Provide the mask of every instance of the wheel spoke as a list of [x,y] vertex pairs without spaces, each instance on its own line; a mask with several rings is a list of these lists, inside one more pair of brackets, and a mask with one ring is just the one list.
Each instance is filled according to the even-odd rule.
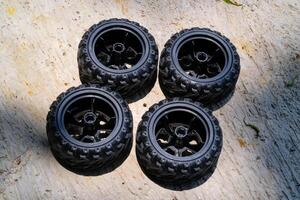
[[207,70],[208,74],[213,75],[215,75],[221,72],[222,71],[219,65],[217,64],[210,64],[207,66]]
[[91,101],[91,112],[94,112],[94,108],[95,98],[92,98]]
[[78,126],[82,127],[82,123],[81,120],[80,120],[75,116],[71,113],[73,112],[68,110],[66,113],[68,115],[67,117],[68,123]]
[[195,122],[196,118],[194,115],[190,121],[189,125],[188,126],[188,135],[192,129]]
[[196,41],[192,40],[192,49],[193,57],[194,59],[196,55],[195,46],[195,42]]
[[194,150],[187,147],[184,147],[178,150],[179,157],[180,155],[181,157],[186,155],[183,154],[185,153],[187,155],[191,155],[197,152],[195,151]]
[[111,54],[111,51],[109,47],[110,46],[106,40],[102,37],[100,37],[98,38],[102,41],[103,47],[102,45],[100,46],[104,48],[101,48],[107,52],[105,53]]
[[136,58],[137,58],[138,52],[136,50],[129,46],[126,50],[125,53],[125,55],[127,59],[126,58],[127,62],[129,62],[130,64],[134,63]]
[[191,67],[194,61],[192,56],[190,54],[186,56],[181,56],[183,57],[179,58],[180,64],[184,66],[186,68],[187,68]]
[[216,56],[219,51],[220,53],[220,48],[217,48],[214,52],[212,56],[209,56],[211,57],[207,60],[207,64],[208,63],[213,60]]
[[163,125],[166,131],[170,134],[172,134],[172,131],[169,126],[169,117],[166,115],[164,115],[162,119],[163,121]]
[[179,154],[178,149],[173,146],[169,146],[164,149],[164,150],[173,155],[178,156],[179,156]]
[[102,51],[97,54],[97,58],[101,60],[103,63],[103,64],[108,65],[110,63],[111,57],[110,55]]
[[193,77],[197,77],[197,74],[192,70],[188,70],[185,72],[189,75]]
[[127,66],[124,64],[120,65],[119,66],[119,70],[122,70],[127,69]]
[[70,134],[72,137],[80,137],[83,133],[83,129],[85,129],[81,126],[78,126],[70,123],[65,125],[67,130]]
[[205,74],[200,74],[202,75],[197,75],[197,78],[201,79],[205,79],[210,78]]
[[158,139],[157,141],[159,145],[163,148],[164,148],[168,147],[169,143],[168,142],[164,142],[164,140]]
[[96,114],[99,119],[105,119],[103,120],[108,121],[113,117],[111,117],[103,112],[99,111],[96,111]]
[[196,73],[194,74],[197,74],[198,77],[198,74],[202,74],[202,71],[203,65],[199,65],[198,61],[196,60],[194,56],[192,58],[192,62],[190,68],[192,70]]
[[129,33],[127,31],[124,36],[123,43],[125,47],[127,46],[127,42]]
[[157,136],[155,137],[159,137],[160,135],[164,136],[169,135],[165,128],[160,128],[162,129],[159,129],[155,135]]
[[169,145],[170,145],[171,141],[172,141],[173,137],[170,133],[167,132],[165,128],[161,128],[156,134],[156,138],[160,146],[164,148],[165,147]]
[[119,70],[119,66],[112,64],[114,65],[110,65],[109,67],[116,70]]
[[181,149],[179,150],[177,150],[177,156],[182,157],[183,150],[182,152]]
[[80,141],[88,143],[92,143],[97,141],[96,140],[94,136],[87,135],[83,137],[80,139]]
[[74,124],[74,125],[82,127],[82,122],[78,120],[73,117],[71,117],[69,122],[72,124]]
[[112,130],[114,126],[115,122],[115,117],[110,118],[108,121],[104,121],[100,120],[99,124],[99,128],[102,129],[110,129]]
[[174,133],[176,126],[177,128],[177,123],[169,123],[168,126],[171,131],[171,133]]
[[96,135],[95,133],[95,137],[97,140],[101,140],[104,139],[109,136],[109,135],[111,132],[111,130],[100,129],[102,130],[97,130]]
[[192,130],[190,137],[190,141],[193,140],[197,140],[195,141],[199,144],[204,144],[205,141],[204,141],[200,135],[196,130]]
[[107,132],[112,132],[112,129],[108,128],[101,128],[96,131],[99,131],[102,133]]

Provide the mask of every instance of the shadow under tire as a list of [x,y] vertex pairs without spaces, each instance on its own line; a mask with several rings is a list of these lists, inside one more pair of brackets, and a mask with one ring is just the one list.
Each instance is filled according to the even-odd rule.
[[204,105],[214,110],[219,108],[227,102],[233,94],[240,71],[240,59],[236,49],[229,39],[217,32],[206,28],[192,28],[183,30],[180,32],[173,35],[167,42],[161,54],[159,70],[159,84],[164,94],[167,98],[178,97],[184,97],[199,101]]
[[138,162],[143,172],[154,182],[166,188],[177,190],[183,190],[190,189],[202,184],[211,176],[215,169],[222,147],[222,133],[217,120],[207,108],[203,108],[200,103],[184,98],[173,98],[168,100],[164,100],[150,107],[148,111],[143,115],[142,120],[138,126],[136,141],[136,154]]
[[98,175],[110,172],[119,166],[129,155],[132,145],[132,115],[126,102],[118,93],[113,91],[109,88],[92,85],[81,85],[78,87],[73,87],[58,96],[51,106],[47,118],[47,133],[48,139],[52,153],[59,163],[69,170],[82,175]]
[[130,103],[138,100],[142,98],[151,91],[156,81],[157,77],[158,49],[153,36],[148,31],[148,30],[137,23],[126,19],[110,19],[99,22],[91,27],[84,34],[79,44],[77,57],[79,70],[80,79],[82,83],[93,83],[109,87],[118,92]]

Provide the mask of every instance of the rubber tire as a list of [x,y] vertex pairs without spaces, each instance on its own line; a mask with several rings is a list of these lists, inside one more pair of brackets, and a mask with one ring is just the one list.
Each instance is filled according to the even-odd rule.
[[[164,94],[167,98],[178,97],[186,97],[200,102],[211,109],[215,110],[223,106],[230,99],[234,92],[240,71],[240,59],[235,47],[230,41],[230,40],[218,32],[205,28],[192,28],[183,30],[173,35],[167,42],[161,54],[159,70],[159,84]],[[209,79],[193,79],[182,70],[178,63],[175,62],[176,58],[175,53],[177,44],[181,38],[200,34],[204,37],[216,40],[222,41],[224,45],[227,49],[227,53],[232,62],[226,66],[223,71],[224,71],[226,67],[226,72],[218,77],[214,77]]]
[[[89,28],[89,30],[85,32],[79,45],[77,58],[78,62],[79,72],[80,79],[82,83],[95,83],[104,86],[108,86],[122,95],[127,101],[129,103],[139,100],[148,94],[154,86],[157,78],[158,50],[154,37],[148,32],[148,30],[137,23],[126,19],[112,19],[108,20],[105,20],[98,23]],[[91,56],[92,42],[94,37],[93,34],[98,31],[100,31],[106,26],[121,26],[119,25],[129,28],[142,36],[145,41],[145,49],[149,50],[145,57],[145,61],[141,64],[125,70],[112,70],[102,64]]]
[[[96,86],[97,85],[81,85],[78,87],[73,87],[62,93],[57,97],[56,101],[53,102],[47,117],[47,134],[50,147],[53,154],[59,163],[69,170],[82,175],[98,175],[110,172],[120,165],[129,155],[132,145],[132,115],[126,102],[118,93],[113,91],[109,88]],[[115,134],[112,138],[103,140],[103,141],[97,143],[82,143],[74,142],[74,139],[70,139],[67,137],[68,133],[59,128],[58,116],[63,114],[60,111],[61,103],[70,101],[72,96],[79,94],[80,93],[84,93],[100,95],[101,97],[104,93],[108,99],[121,111],[117,116],[120,121],[121,125],[118,130],[114,130],[111,134]]]
[[[163,100],[158,103],[151,106],[147,112],[143,116],[141,121],[138,126],[136,141],[136,154],[138,162],[142,170],[151,180],[164,187],[175,190],[183,190],[190,189],[199,185],[206,181],[211,176],[215,169],[222,147],[222,133],[217,120],[207,108],[203,108],[200,103],[184,98],[174,98],[167,100]],[[165,111],[163,110],[166,106],[170,107],[168,109],[183,107],[187,107],[197,113],[201,113],[207,117],[212,128],[211,133],[208,137],[212,139],[212,143],[206,152],[190,159],[190,156],[182,158],[183,157],[177,157],[176,159],[168,157],[164,154],[164,150],[150,140],[152,134],[156,134],[150,131],[156,116],[158,116]]]

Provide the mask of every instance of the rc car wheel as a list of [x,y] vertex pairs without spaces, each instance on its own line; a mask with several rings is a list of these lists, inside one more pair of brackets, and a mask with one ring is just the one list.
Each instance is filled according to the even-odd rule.
[[207,108],[203,108],[199,103],[188,99],[184,99],[172,98],[174,99],[164,100],[154,105],[143,115],[142,120],[139,124],[136,141],[137,141],[136,153],[139,165],[145,174],[152,180],[162,186],[173,189],[178,190],[190,189],[196,185],[202,184],[213,172],[216,166],[222,147],[222,134],[217,120]]
[[148,31],[148,30],[137,23],[126,19],[112,19],[108,20],[102,21],[97,24],[92,26],[83,36],[79,45],[78,56],[78,62],[80,78],[82,83],[94,83],[111,87],[114,90],[119,92],[129,103],[137,100],[145,96],[154,86],[157,76],[158,51],[157,46],[153,37]]
[[230,98],[233,94],[240,70],[240,59],[235,47],[233,45],[229,40],[218,32],[203,28],[193,28],[191,29],[187,29],[173,35],[170,40],[166,43],[161,55],[160,64],[159,82],[162,90],[167,98],[178,97],[186,97],[198,101],[214,110],[215,110],[224,105]]
[[58,96],[57,100],[52,103],[47,118],[47,135],[51,150],[56,159],[66,168],[76,173],[87,175],[97,175],[111,171],[120,165],[128,157],[132,144],[132,115],[125,100],[116,92],[112,91],[108,88],[103,87],[101,88],[95,85],[82,85],[76,88],[71,88]]

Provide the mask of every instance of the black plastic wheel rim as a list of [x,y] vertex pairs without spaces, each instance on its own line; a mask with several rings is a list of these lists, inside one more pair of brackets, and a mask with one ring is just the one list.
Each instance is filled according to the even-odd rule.
[[177,55],[178,62],[180,66],[186,74],[194,78],[201,79],[209,79],[215,77],[221,73],[224,69],[227,63],[227,58],[226,53],[223,47],[217,42],[211,39],[199,36],[200,37],[194,37],[189,39],[182,42],[178,48]]
[[70,136],[74,139],[80,142],[87,143],[95,143],[100,142],[106,139],[113,131],[116,125],[116,113],[113,107],[106,101],[102,98],[97,96],[91,95],[86,95],[77,99],[65,107],[65,112],[63,118],[64,126]]
[[145,49],[142,38],[137,34],[129,29],[119,27],[121,28],[111,28],[99,33],[97,36],[95,43],[94,48],[95,55],[99,62],[105,66],[111,69],[116,70],[124,70],[129,69],[135,66],[141,59],[145,53]]
[[199,116],[194,113],[187,110],[173,110],[175,111],[166,112],[162,115],[161,115],[156,124],[155,129],[155,137],[158,144],[164,151],[171,155],[178,157],[186,157],[191,156],[199,152],[206,143],[207,141],[207,136],[208,132],[207,128],[203,123]]

